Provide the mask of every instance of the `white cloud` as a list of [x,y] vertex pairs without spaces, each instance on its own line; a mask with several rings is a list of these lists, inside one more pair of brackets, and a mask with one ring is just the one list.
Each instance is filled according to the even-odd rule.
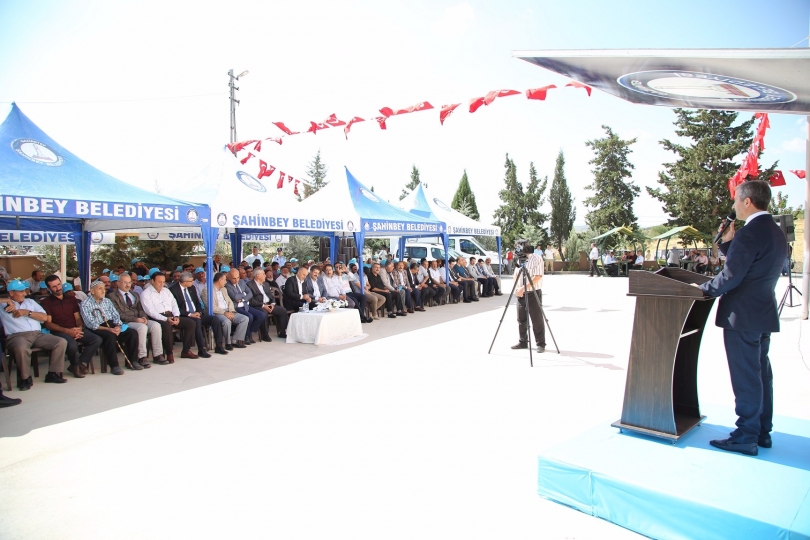
[[803,138],[798,137],[785,141],[783,141],[780,147],[780,150],[788,152],[800,153],[804,153],[806,148],[806,140]]
[[458,38],[465,34],[470,27],[474,24],[476,16],[474,8],[466,3],[463,3],[445,8],[437,27],[439,34],[447,38]]

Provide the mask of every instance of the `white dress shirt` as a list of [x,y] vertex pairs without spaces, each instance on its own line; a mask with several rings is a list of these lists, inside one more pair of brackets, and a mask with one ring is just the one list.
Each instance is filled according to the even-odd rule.
[[554,256],[554,252],[553,249],[546,249],[544,253],[545,260],[553,260]]
[[589,257],[592,260],[597,260],[599,256],[598,248],[594,247],[595,248],[592,248],[590,252]]
[[263,298],[263,304],[266,304],[271,302],[270,300],[264,291],[263,285],[260,283],[254,280],[254,282],[258,289],[261,293]]
[[289,273],[287,277],[283,275],[279,275],[275,280],[279,288],[285,287],[284,286],[286,282],[289,278]]
[[429,272],[431,279],[436,283],[434,284],[439,284],[444,282],[441,269],[437,268],[432,268],[432,266],[429,270]]
[[769,214],[769,212],[765,211],[759,211],[747,217],[745,221],[746,226],[752,220],[760,216],[761,215]]
[[313,296],[312,294],[313,299],[317,299],[321,297],[321,292],[318,285],[317,281],[310,279],[312,278],[306,278],[309,279],[311,284],[312,284],[313,290]]
[[325,292],[325,296],[331,298],[338,298],[339,296],[344,294],[344,289],[342,285],[341,280],[337,275],[333,274],[331,278],[324,275]]
[[170,291],[164,286],[159,294],[154,287],[147,287],[141,296],[141,303],[146,314],[151,318],[161,321],[167,320],[166,316],[162,315],[162,313],[169,311],[177,318],[180,314],[179,308],[174,297]]
[[260,254],[256,255],[251,255],[247,256],[244,260],[250,265],[252,266],[255,260],[259,260],[262,265],[264,264],[263,256]]
[[227,312],[229,309],[228,303],[224,296],[224,287],[217,290],[215,288],[215,298],[220,308],[223,312]]

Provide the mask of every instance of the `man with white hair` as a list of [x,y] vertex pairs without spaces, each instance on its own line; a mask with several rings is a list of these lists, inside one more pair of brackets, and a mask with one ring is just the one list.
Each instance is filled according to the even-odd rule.
[[[220,324],[222,340],[216,344],[215,353],[224,355],[235,348],[246,348],[244,341],[249,322],[249,318],[237,311],[226,290],[227,274],[223,272],[216,272],[213,277],[213,301],[212,308],[216,324]],[[231,331],[235,325],[235,331]]]
[[122,321],[138,333],[138,362],[145,368],[151,367],[147,360],[147,335],[151,336],[151,342],[153,359],[158,363],[162,363],[164,352],[162,342],[162,327],[157,321],[149,320],[142,306],[139,294],[133,290],[131,276],[123,273],[119,279],[118,290],[108,296],[117,310]]
[[123,370],[119,364],[117,355],[119,344],[130,363],[129,367],[133,370],[143,370],[144,368],[138,361],[138,334],[133,328],[124,328],[120,316],[112,303],[106,296],[106,290],[103,282],[97,280],[91,283],[89,290],[90,296],[79,306],[85,326],[103,338],[101,348],[113,375],[123,375]]
[[260,328],[260,339],[267,342],[272,341],[269,332],[269,317],[275,317],[278,337],[282,338],[286,338],[286,331],[288,319],[287,310],[276,302],[272,285],[268,282],[266,272],[258,268],[253,273],[253,279],[246,283],[252,294],[249,303],[250,307],[264,311],[267,316],[264,323]]

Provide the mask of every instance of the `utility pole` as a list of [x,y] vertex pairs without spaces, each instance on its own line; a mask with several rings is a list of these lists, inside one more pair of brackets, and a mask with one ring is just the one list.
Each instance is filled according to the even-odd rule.
[[241,102],[235,98],[235,91],[239,91],[239,88],[235,86],[235,82],[239,80],[242,77],[248,75],[248,70],[244,71],[235,77],[232,68],[228,73],[229,78],[230,106],[230,143],[234,143],[237,142],[236,126],[236,105]]

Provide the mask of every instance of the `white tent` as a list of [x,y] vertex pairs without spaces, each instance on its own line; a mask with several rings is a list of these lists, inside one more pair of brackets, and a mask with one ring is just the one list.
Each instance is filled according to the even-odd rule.
[[425,217],[432,217],[446,223],[448,235],[460,235],[491,236],[501,237],[501,227],[483,224],[455,210],[420,184],[420,185],[400,202],[400,207],[411,213]]

